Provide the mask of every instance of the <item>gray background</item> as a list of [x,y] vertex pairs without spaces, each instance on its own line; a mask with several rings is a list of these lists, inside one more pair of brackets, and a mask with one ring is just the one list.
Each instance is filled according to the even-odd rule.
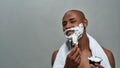
[[90,34],[103,46],[106,48],[110,49],[114,54],[116,63],[116,68],[120,68],[120,52],[119,54],[120,48],[120,44],[119,46],[120,38],[120,30],[119,32],[120,26],[120,4],[120,0],[0,0],[0,68],[51,68],[51,60],[52,52],[60,47],[65,40],[64,36],[62,32],[61,20],[63,15],[67,10],[72,9],[77,9],[82,10],[85,14],[89,22],[89,25],[87,29]]

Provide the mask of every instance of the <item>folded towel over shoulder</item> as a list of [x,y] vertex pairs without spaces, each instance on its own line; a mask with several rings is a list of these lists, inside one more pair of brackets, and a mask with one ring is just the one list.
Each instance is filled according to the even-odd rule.
[[[101,63],[101,65],[105,68],[111,68],[108,58],[105,53],[103,49],[93,37],[88,34],[87,35],[89,39],[89,43],[92,54],[93,55],[101,58],[102,59],[103,59]],[[66,58],[70,51],[68,48],[68,47],[65,42],[60,48],[58,52],[54,63],[53,68],[64,68]]]

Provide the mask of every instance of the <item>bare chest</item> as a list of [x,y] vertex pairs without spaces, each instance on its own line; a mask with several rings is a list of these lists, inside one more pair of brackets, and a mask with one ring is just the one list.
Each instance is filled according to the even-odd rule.
[[86,54],[88,55],[81,55],[81,60],[78,68],[90,68],[90,66],[88,58],[89,56],[90,58],[91,54]]

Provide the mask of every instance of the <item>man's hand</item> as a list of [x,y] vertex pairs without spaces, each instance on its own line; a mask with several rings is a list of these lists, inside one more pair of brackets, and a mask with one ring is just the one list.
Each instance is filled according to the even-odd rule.
[[66,61],[64,68],[77,68],[79,65],[81,60],[80,55],[81,55],[80,50],[78,47],[79,46],[75,46],[67,56]]
[[96,65],[90,64],[91,68],[105,68],[101,65],[96,63],[94,64]]

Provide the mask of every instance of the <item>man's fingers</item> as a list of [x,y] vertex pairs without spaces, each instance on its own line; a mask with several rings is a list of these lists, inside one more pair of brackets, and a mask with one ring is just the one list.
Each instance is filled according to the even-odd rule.
[[73,57],[77,57],[79,54],[80,56],[79,51],[80,51],[78,47],[76,47],[76,49],[73,55],[71,56]]
[[93,68],[97,68],[92,64],[90,64],[90,67]]
[[96,65],[90,64],[90,67],[92,68],[105,68],[103,66],[97,63],[94,64]]
[[73,47],[69,55],[72,56],[75,52],[77,49],[76,45],[74,48]]
[[81,60],[80,56],[77,56],[75,60],[76,63],[79,64]]
[[99,68],[105,68],[103,66],[97,63],[95,63],[95,66]]

